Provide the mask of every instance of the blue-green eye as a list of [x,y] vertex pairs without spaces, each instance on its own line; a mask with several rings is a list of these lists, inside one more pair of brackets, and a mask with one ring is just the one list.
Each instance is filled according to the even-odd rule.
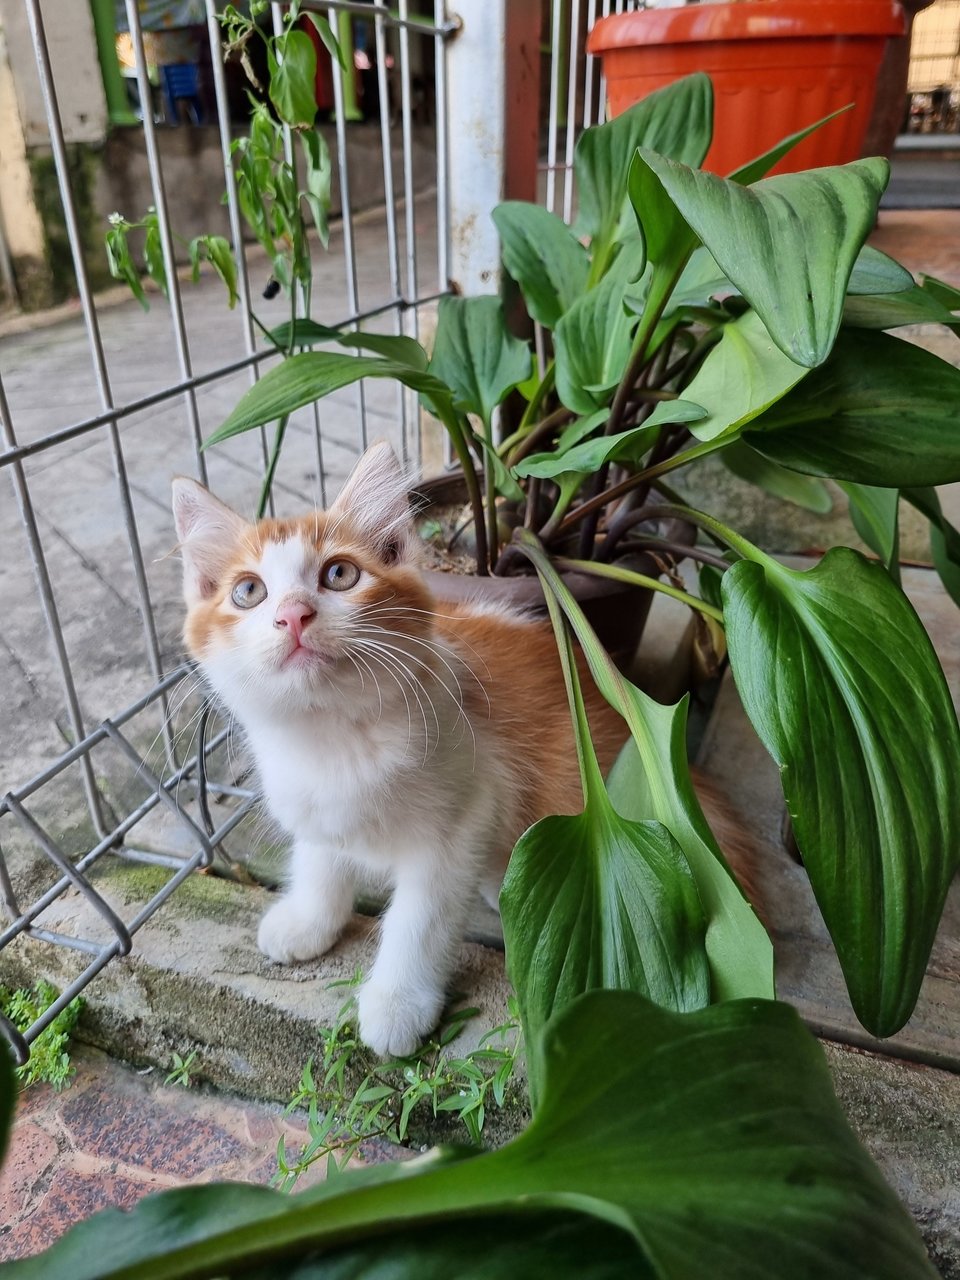
[[324,567],[320,576],[320,587],[339,591],[348,590],[356,585],[360,577],[360,570],[358,566],[349,560],[339,559],[328,562]]
[[267,590],[263,582],[258,578],[252,575],[241,578],[234,587],[231,594],[232,601],[239,609],[250,609],[255,607],[267,598]]

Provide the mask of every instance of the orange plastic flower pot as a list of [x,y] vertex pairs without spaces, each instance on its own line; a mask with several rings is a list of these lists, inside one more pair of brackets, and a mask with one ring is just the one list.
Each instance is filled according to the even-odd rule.
[[702,4],[613,15],[598,22],[589,36],[588,51],[602,58],[611,115],[617,115],[653,91],[691,72],[707,72],[713,80],[715,95],[714,141],[702,167],[725,175],[775,145],[780,139],[853,102],[854,107],[806,139],[771,171],[778,173],[847,162],[859,156],[873,106],[876,78],[887,38],[905,33],[903,9],[895,0],[749,0],[740,3]]

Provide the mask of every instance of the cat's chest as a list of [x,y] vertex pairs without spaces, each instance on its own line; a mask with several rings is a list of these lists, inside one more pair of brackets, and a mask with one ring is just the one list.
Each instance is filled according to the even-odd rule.
[[277,727],[248,725],[248,736],[256,758],[267,804],[274,817],[294,836],[345,841],[356,831],[378,823],[398,775],[409,763],[406,738],[392,733],[382,725],[360,726],[337,719],[318,717],[315,721],[296,722]]

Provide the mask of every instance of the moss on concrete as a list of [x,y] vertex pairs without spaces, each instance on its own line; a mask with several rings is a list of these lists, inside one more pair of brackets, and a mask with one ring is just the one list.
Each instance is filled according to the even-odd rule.
[[[38,149],[30,152],[28,158],[35,205],[44,229],[45,245],[45,263],[27,272],[23,278],[18,274],[18,290],[24,310],[42,309],[76,296],[76,279],[53,155],[48,151]],[[94,196],[98,170],[103,162],[103,149],[77,143],[67,149],[68,171],[87,274],[94,290],[106,287],[111,281],[104,248],[102,220],[95,207]]]

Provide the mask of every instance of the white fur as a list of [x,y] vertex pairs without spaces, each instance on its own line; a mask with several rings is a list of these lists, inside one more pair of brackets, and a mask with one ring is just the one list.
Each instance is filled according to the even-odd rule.
[[[376,614],[362,615],[348,592],[317,591],[317,572],[324,557],[337,552],[335,527],[321,553],[299,539],[265,544],[258,564],[249,565],[267,585],[268,600],[240,616],[238,624],[203,656],[202,666],[209,683],[247,732],[269,810],[294,839],[286,891],[262,919],[257,939],[263,952],[284,964],[318,956],[335,943],[349,916],[358,879],[375,878],[393,890],[383,921],[378,952],[359,996],[360,1034],[381,1055],[409,1055],[438,1021],[462,935],[465,913],[476,887],[496,895],[488,869],[516,820],[509,766],[496,751],[485,716],[464,717],[462,691],[478,679],[466,662],[470,653],[431,647],[396,632],[370,637],[361,629],[376,624]],[[293,598],[318,611],[309,633],[333,658],[318,669],[282,666],[291,641],[272,621],[279,603]],[[389,495],[380,457],[372,492],[366,492],[356,473],[345,492],[350,501],[369,514],[371,537],[377,511],[392,540],[407,534]],[[366,646],[370,641],[392,645],[388,651]]]

